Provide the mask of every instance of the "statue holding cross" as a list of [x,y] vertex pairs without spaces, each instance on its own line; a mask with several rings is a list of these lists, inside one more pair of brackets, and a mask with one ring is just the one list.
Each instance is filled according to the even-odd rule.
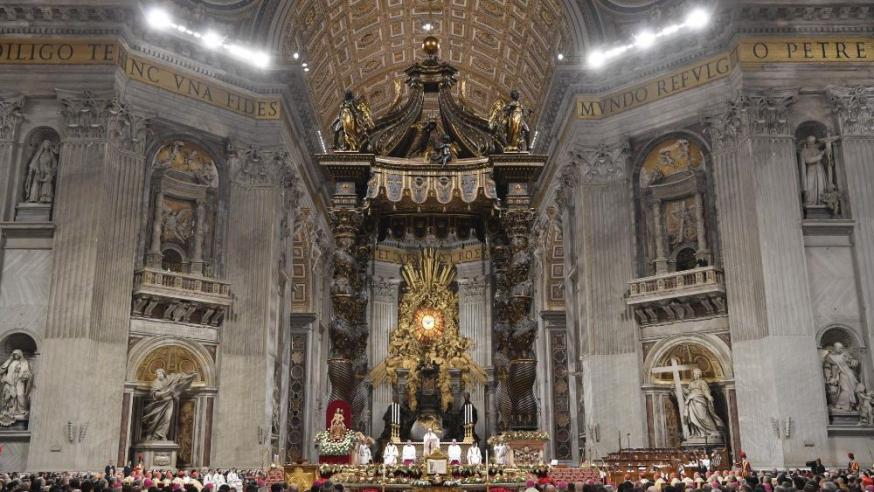
[[[696,366],[681,365],[676,358],[671,358],[671,366],[652,368],[652,374],[671,373],[673,377],[674,388],[681,418],[684,443],[693,444],[707,443],[718,444],[723,442],[723,436],[724,424],[719,416],[715,413],[714,401],[707,383],[702,377],[702,370]],[[680,376],[680,371],[692,371],[692,379],[684,390]]]

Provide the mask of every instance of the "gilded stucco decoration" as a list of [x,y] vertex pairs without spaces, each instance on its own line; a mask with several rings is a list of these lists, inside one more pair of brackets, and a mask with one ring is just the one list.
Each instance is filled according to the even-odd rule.
[[678,173],[691,171],[700,168],[704,161],[704,154],[699,144],[693,140],[682,138],[668,139],[650,151],[643,164],[640,174],[640,183],[642,187],[658,183]]
[[398,327],[390,333],[389,356],[370,373],[375,385],[386,383],[398,384],[398,370],[407,370],[407,397],[412,411],[417,408],[417,390],[423,385],[422,370],[428,368],[437,369],[438,383],[443,411],[447,410],[453,402],[450,369],[460,370],[463,383],[467,386],[485,382],[485,374],[482,368],[475,363],[468,353],[471,347],[471,340],[460,335],[458,323],[458,295],[451,289],[456,273],[454,265],[444,262],[435,250],[429,248],[424,250],[416,262],[405,263],[402,273],[408,289],[404,294],[399,306]]
[[203,376],[205,373],[195,355],[189,350],[183,347],[175,345],[166,345],[155,349],[148,354],[137,369],[136,378],[138,382],[146,383],[150,383],[155,379],[157,369],[163,369],[167,374],[179,373],[190,374],[197,373],[196,383],[204,381]]

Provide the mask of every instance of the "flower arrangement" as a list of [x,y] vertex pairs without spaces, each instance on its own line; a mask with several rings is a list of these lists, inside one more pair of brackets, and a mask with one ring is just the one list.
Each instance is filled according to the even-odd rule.
[[549,435],[547,432],[537,431],[509,431],[500,435],[506,440],[534,440],[549,441]]
[[314,438],[314,442],[318,449],[321,456],[344,456],[349,454],[354,447],[357,441],[357,432],[352,430],[347,430],[342,440],[336,441],[332,440],[328,431],[321,431],[317,433]]

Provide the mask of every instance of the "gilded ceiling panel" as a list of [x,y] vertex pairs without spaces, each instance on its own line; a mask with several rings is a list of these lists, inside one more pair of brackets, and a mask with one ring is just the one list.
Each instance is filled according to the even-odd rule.
[[423,27],[427,22],[434,26],[432,33],[441,40],[440,57],[456,66],[465,85],[467,102],[478,114],[487,115],[490,105],[499,96],[505,97],[511,89],[518,88],[530,107],[537,108],[545,95],[558,52],[569,54],[573,50],[564,2],[557,0],[303,0],[286,22],[281,56],[290,61],[293,53],[298,52],[309,62],[308,83],[324,129],[333,119],[346,88],[365,95],[377,116],[386,111],[394,96],[394,80],[404,77],[403,71],[423,55],[420,48],[421,40],[429,34]]

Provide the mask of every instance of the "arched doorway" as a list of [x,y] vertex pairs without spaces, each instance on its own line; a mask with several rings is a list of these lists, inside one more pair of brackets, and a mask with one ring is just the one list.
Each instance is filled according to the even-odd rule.
[[[211,426],[216,388],[214,362],[210,354],[204,347],[180,339],[145,339],[132,348],[124,403],[130,407],[130,422],[128,436],[127,455],[129,460],[135,462],[142,460],[146,466],[168,466],[185,467],[208,466],[210,458]],[[166,442],[154,443],[143,434],[143,419],[144,409],[153,398],[151,392],[159,370],[170,377],[191,378],[191,383],[183,385],[178,400],[173,403]]]
[[[672,336],[659,342],[650,350],[644,363],[645,373],[644,391],[646,400],[650,445],[654,447],[684,447],[732,448],[735,442],[736,430],[733,423],[734,391],[730,349],[725,341],[713,334]],[[706,389],[713,398],[714,421],[719,428],[718,436],[708,433],[701,435],[690,429],[685,422],[686,397],[690,383],[699,378],[704,381],[703,385],[699,382],[697,387]]]

